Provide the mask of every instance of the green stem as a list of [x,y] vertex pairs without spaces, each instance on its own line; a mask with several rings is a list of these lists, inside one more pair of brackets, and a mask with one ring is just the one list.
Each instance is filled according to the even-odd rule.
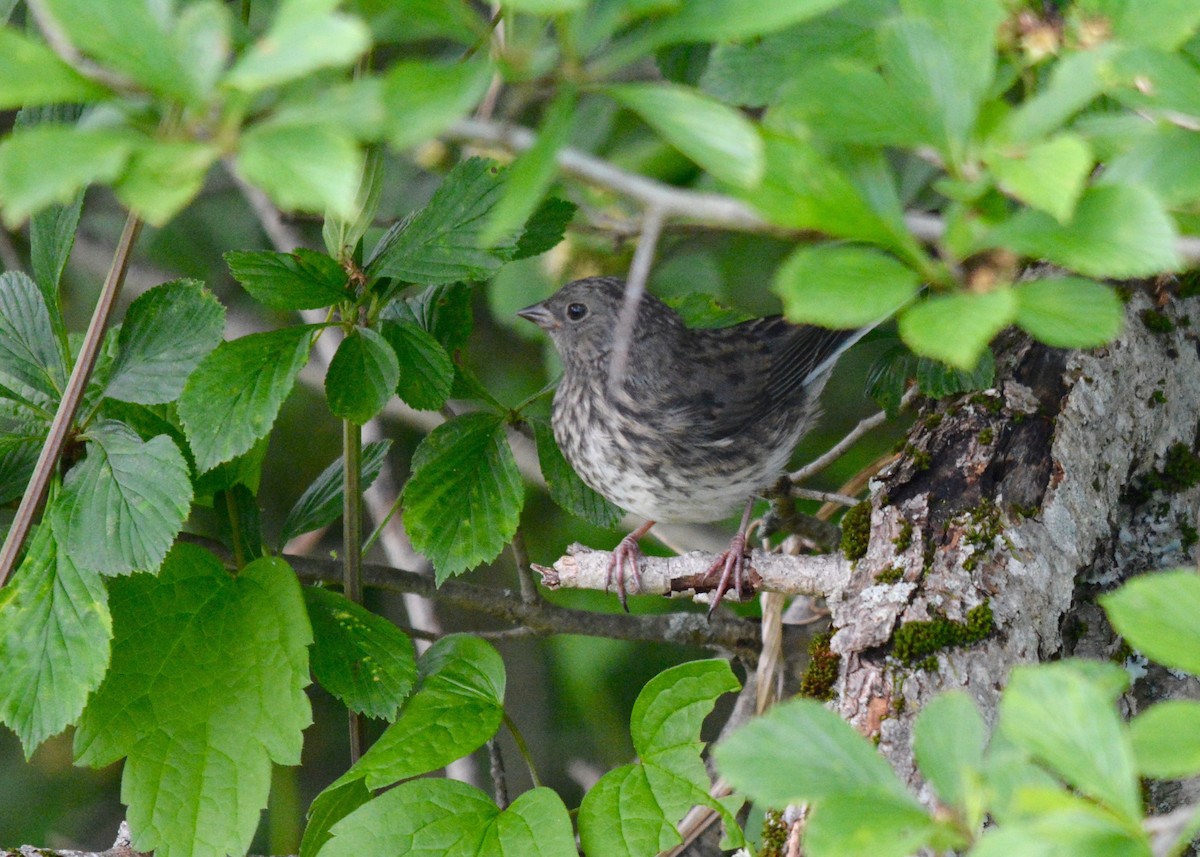
[[243,541],[241,532],[240,519],[233,496],[232,489],[225,491],[225,510],[229,520],[234,559],[239,572],[246,564],[246,559],[243,547]]
[[[360,473],[361,469],[361,426],[344,419],[343,426],[344,474],[343,485],[344,501],[343,522],[343,589],[345,597],[357,604],[362,604],[362,513]],[[351,765],[361,757],[363,749],[363,717],[352,710],[349,714],[349,728]]]
[[397,495],[388,512],[378,524],[367,540],[363,543],[362,550],[363,554],[367,553],[383,532],[391,520],[398,512],[401,506],[401,496]]
[[541,787],[541,783],[534,766],[533,760],[526,743],[520,731],[505,709],[503,712],[503,722],[509,730],[513,737],[518,750],[525,762],[529,771],[532,783],[535,788]]

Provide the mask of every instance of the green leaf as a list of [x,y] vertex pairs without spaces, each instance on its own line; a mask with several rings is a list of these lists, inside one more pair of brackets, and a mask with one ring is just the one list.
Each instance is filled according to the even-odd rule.
[[1139,775],[1159,779],[1185,779],[1200,774],[1200,702],[1193,700],[1166,700],[1153,705],[1137,715],[1130,723],[1131,737]]
[[887,412],[888,418],[896,418],[902,399],[908,388],[908,380],[914,376],[917,359],[903,343],[895,342],[878,355],[868,369],[866,393]]
[[256,93],[273,86],[303,77],[321,69],[344,67],[354,62],[370,45],[370,32],[364,23],[356,17],[328,11],[330,4],[315,4],[297,0],[282,7],[268,31],[243,54],[225,77],[225,84],[249,93]]
[[1019,305],[1015,293],[1011,288],[999,288],[986,293],[964,292],[934,296],[904,311],[899,318],[899,331],[904,342],[915,352],[944,362],[964,371],[973,370],[993,337],[1014,320]]
[[501,6],[515,11],[546,16],[577,11],[585,7],[587,0],[503,0]]
[[314,326],[297,326],[248,336],[222,343],[203,360],[188,379],[178,403],[179,415],[195,457],[197,470],[202,473],[249,450],[257,440],[268,433],[301,368],[307,362]]
[[421,656],[418,665],[420,676],[417,690],[405,701],[398,717],[350,770],[338,782],[362,778],[369,789],[373,790],[440,768],[480,747],[495,734],[502,720],[506,680],[503,662],[493,646],[479,638],[466,635],[450,635],[440,639]]
[[1124,307],[1112,287],[1079,278],[1047,278],[1018,284],[1014,289],[1018,300],[1016,323],[1038,339],[1054,347],[1071,348],[1090,348],[1108,343],[1120,333],[1124,320]]
[[400,370],[396,354],[381,335],[370,328],[356,327],[340,344],[329,365],[325,380],[325,388],[330,409],[335,416],[362,425],[377,415],[386,405],[398,383]]
[[358,188],[363,166],[363,156],[352,138],[326,124],[300,125],[276,125],[265,123],[251,127],[242,137],[236,162],[237,170],[246,180],[262,189],[282,208],[322,212],[329,208],[336,216],[347,218],[354,216]]
[[5,272],[0,275],[0,381],[20,385],[43,394],[52,402],[57,402],[66,385],[66,370],[64,357],[59,350],[59,340],[54,334],[51,318],[42,294],[37,285],[21,272]]
[[498,270],[506,257],[482,248],[479,239],[487,217],[498,201],[502,192],[503,174],[497,166],[481,159],[473,158],[459,163],[448,175],[425,207],[391,229],[379,243],[367,265],[368,274],[373,277],[390,277],[404,282],[434,285],[487,279]]
[[266,251],[230,251],[223,255],[232,275],[257,301],[271,308],[287,310],[320,309],[350,297],[346,289],[347,274],[336,261],[327,255],[299,247],[294,253],[281,253]]
[[913,737],[915,758],[924,777],[935,787],[942,802],[961,810],[968,808],[968,798],[974,789],[975,776],[982,770],[984,750],[988,741],[988,730],[970,696],[960,691],[939,694],[921,710],[915,723]]
[[647,683],[636,700],[631,715],[631,734],[640,762],[610,771],[585,796],[579,812],[580,839],[586,854],[656,853],[682,842],[675,826],[693,805],[706,805],[718,810],[729,821],[727,809],[709,796],[710,781],[701,758],[700,728],[719,696],[740,688],[726,661],[716,659],[686,663],[666,670]]
[[510,262],[542,254],[556,246],[562,239],[577,209],[576,205],[568,201],[552,197],[543,200],[527,221],[515,248],[511,255]]
[[20,499],[26,489],[42,446],[43,437],[0,437],[0,504],[7,504]]
[[0,109],[9,110],[27,106],[64,103],[89,103],[112,95],[106,88],[85,78],[61,60],[46,46],[30,39],[13,28],[0,28],[0,79],[6,83],[0,93]]
[[1069,222],[1094,163],[1094,157],[1086,142],[1076,134],[1062,133],[1047,140],[1028,145],[1006,147],[985,154],[985,160],[1002,190],[1017,199],[1052,216],[1061,223]]
[[493,76],[493,69],[485,59],[436,63],[416,60],[401,60],[390,66],[383,84],[383,98],[386,110],[385,131],[389,144],[398,149],[404,149],[437,137],[454,122],[474,109],[486,92]]
[[1000,0],[979,0],[969,3],[960,3],[955,0],[902,0],[901,6],[905,14],[929,24],[950,52],[952,66],[956,75],[960,77],[976,101],[988,92],[995,74],[997,32],[1006,19],[1006,10]]
[[1146,857],[1152,853],[1146,835],[1136,827],[1078,796],[1065,793],[1060,789],[1030,789],[1021,796],[1026,805],[1022,814],[1016,819],[986,831],[971,851],[972,857],[1060,857],[1064,855],[1086,855],[1090,857]]
[[[324,470],[309,486],[288,513],[284,521],[279,543],[284,546],[295,536],[328,526],[341,515],[343,502],[344,459],[339,457]],[[360,484],[364,490],[373,483],[381,471],[391,444],[390,439],[365,444],[361,451]]]
[[1175,51],[1194,35],[1200,25],[1200,8],[1187,0],[1160,0],[1154,3],[1142,3],[1135,0],[1101,0],[1097,2],[1080,3],[1080,9],[1091,11],[1090,6],[1103,15],[1107,13],[1114,37],[1129,44],[1158,48],[1164,51]]
[[216,0],[199,0],[186,5],[180,10],[172,38],[172,42],[198,93],[205,97],[211,96],[229,61],[232,48],[231,31],[233,27],[232,15],[228,6]]
[[555,439],[549,422],[542,419],[530,419],[529,423],[534,430],[540,467],[552,499],[564,510],[597,526],[608,528],[616,528],[622,517],[622,511],[584,483],[565,459]]
[[922,394],[935,398],[942,398],[964,392],[985,390],[994,385],[995,373],[995,356],[990,348],[986,348],[974,368],[969,372],[949,366],[937,360],[922,357],[918,360],[916,368],[916,379]]
[[373,223],[378,210],[383,188],[383,152],[380,146],[371,146],[367,151],[355,203],[355,215],[351,218],[340,218],[328,213],[323,221],[322,236],[327,250],[334,259],[353,259],[357,246]]
[[115,632],[110,673],[88,704],[74,738],[77,761],[100,768],[126,756],[121,786],[136,849],[165,857],[219,857],[246,852],[267,801],[272,764],[299,764],[303,729],[312,722],[311,708],[303,689],[309,684],[307,645],[313,640],[295,574],[280,558],[255,560],[232,578],[216,558],[196,545],[180,544],[173,549],[158,576],[138,575],[111,582],[110,599]]
[[100,577],[92,572],[80,570],[58,546],[49,523],[56,511],[53,502],[43,524],[38,528],[10,584],[0,592],[0,662],[5,665],[0,677],[0,719],[18,735],[27,759],[43,741],[77,720],[89,695],[98,686],[108,667],[112,626],[107,593]]
[[317,682],[352,710],[373,717],[393,720],[417,679],[416,655],[412,640],[391,622],[336,593],[319,587],[305,587],[304,593],[314,637],[314,645],[311,652],[311,667]]
[[415,548],[432,561],[439,584],[450,577],[496,557],[516,532],[524,497],[523,484],[504,432],[502,417],[478,411],[458,417],[436,428],[421,442],[413,456],[413,475],[403,488],[404,523]]
[[398,395],[410,406],[419,410],[437,410],[443,406],[450,394],[454,376],[454,365],[449,356],[434,336],[413,322],[387,322],[382,325],[382,335],[395,354],[399,362]]
[[869,791],[858,795],[839,795],[821,802],[814,808],[805,828],[804,845],[806,852],[818,857],[852,857],[869,854],[873,857],[905,857],[920,852],[923,846],[929,845],[939,826],[922,807],[911,800],[877,792]]
[[1117,45],[1103,44],[1090,50],[1070,53],[1054,66],[1045,85],[1006,116],[998,128],[997,137],[1014,141],[1034,141],[1051,134],[1105,91],[1115,78],[1113,59],[1121,51]]
[[81,189],[94,182],[111,183],[121,174],[138,140],[126,130],[98,128],[82,130],[62,125],[41,125],[13,132],[0,145],[0,195],[4,222],[12,228],[19,226],[26,218],[53,203],[69,204]]
[[30,219],[30,257],[34,278],[42,292],[45,303],[51,315],[52,325],[60,339],[65,339],[66,333],[57,305],[58,287],[74,244],[76,232],[83,201],[83,193],[79,192],[70,203],[63,205],[53,205],[43,209]]
[[1110,160],[1097,182],[1101,184],[1142,184],[1169,206],[1181,206],[1200,199],[1200,134],[1168,125],[1154,128],[1154,132],[1143,137]]
[[748,3],[737,0],[687,0],[678,4],[675,12],[650,25],[646,40],[655,47],[677,42],[696,42],[738,40],[768,34],[801,22],[841,5],[846,0],[794,0],[784,3]]
[[156,404],[173,401],[179,396],[190,373],[221,341],[224,323],[224,308],[200,282],[195,280],[177,280],[146,291],[130,305],[118,335],[118,349],[105,391],[106,396],[130,402]]
[[1194,619],[1200,612],[1200,576],[1190,570],[1180,569],[1142,575],[1126,583],[1116,592],[1102,596],[1100,600],[1114,627],[1132,645],[1153,660],[1167,666],[1200,675],[1200,629]]
[[313,801],[308,810],[308,822],[305,827],[300,847],[299,857],[316,857],[320,850],[329,839],[332,826],[355,810],[367,803],[373,796],[362,779],[354,779],[346,782],[333,784],[321,792]]
[[188,464],[171,439],[163,434],[145,443],[122,423],[104,421],[90,427],[84,436],[88,442],[86,459],[67,473],[61,494],[62,526],[58,533],[73,561],[83,569],[111,575],[126,574],[135,571],[156,572],[179,532],[190,510],[192,491]]
[[1137,822],[1142,816],[1134,756],[1129,736],[1115,710],[1109,692],[1098,682],[1080,672],[1074,662],[1065,661],[1034,667],[1016,667],[1000,702],[999,727],[1008,738],[1031,754],[1081,793],[1096,798],[1129,821]]
[[142,143],[132,153],[125,171],[113,185],[114,192],[125,205],[136,212],[150,225],[162,226],[186,206],[201,190],[208,170],[221,154],[219,147],[207,142],[149,140]]
[[212,503],[216,518],[218,537],[223,544],[230,548],[238,566],[264,556],[261,516],[257,497],[246,484],[239,482],[214,493]]
[[665,140],[718,179],[740,187],[754,187],[762,178],[766,167],[763,141],[754,126],[737,111],[690,88],[673,84],[639,84],[607,85],[603,91],[624,107],[634,112],[661,135]]
[[464,347],[469,338],[473,325],[472,288],[460,282],[429,287],[413,296],[391,302],[381,315],[386,321],[411,322],[434,336],[448,354],[452,354]]
[[852,328],[875,323],[895,312],[917,294],[920,279],[916,272],[884,253],[871,248],[841,245],[816,245],[799,249],[786,260],[776,273],[773,289],[782,299],[786,318],[797,323],[810,323],[835,328]]
[[735,787],[760,803],[773,806],[866,794],[879,794],[916,805],[889,765],[860,734],[821,704],[812,700],[799,699],[773,707],[768,713],[740,728],[718,745],[714,751],[719,770]]

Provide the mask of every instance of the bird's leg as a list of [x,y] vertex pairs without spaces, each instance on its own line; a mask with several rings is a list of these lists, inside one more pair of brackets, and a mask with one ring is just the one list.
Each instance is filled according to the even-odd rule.
[[737,599],[741,600],[743,596],[742,588],[746,561],[746,549],[747,533],[754,500],[752,496],[747,502],[738,531],[732,539],[728,550],[721,554],[705,573],[706,576],[720,572],[717,584],[712,594],[708,614],[709,619],[732,583]]
[[623,538],[613,551],[608,564],[605,591],[615,582],[620,602],[625,612],[629,612],[627,600],[626,573],[628,569],[636,582],[638,573],[638,565],[641,555],[639,540],[648,533],[655,521],[647,521]]

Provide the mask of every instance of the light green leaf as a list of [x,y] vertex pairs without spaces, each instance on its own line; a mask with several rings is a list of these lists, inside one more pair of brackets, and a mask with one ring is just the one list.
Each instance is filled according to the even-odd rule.
[[1146,835],[1129,823],[1118,818],[1091,802],[1057,789],[1030,789],[1022,796],[1026,806],[1018,818],[986,831],[971,851],[972,857],[1061,857],[1065,855],[1086,855],[1090,857],[1148,857],[1152,853]]
[[436,428],[423,440],[413,456],[413,475],[403,489],[404,522],[414,547],[433,562],[438,583],[497,556],[515,533],[524,499],[523,483],[504,432],[502,417],[478,411],[458,417]]
[[801,22],[841,5],[846,0],[793,0],[775,3],[746,2],[742,0],[688,0],[679,3],[675,13],[664,17],[650,26],[646,35],[647,41],[655,47],[676,42],[696,42],[738,40],[768,34]]
[[326,255],[299,247],[294,253],[280,253],[268,251],[231,251],[224,254],[224,258],[234,278],[257,300],[266,306],[278,309],[295,310],[323,308],[351,296],[346,292],[347,274],[335,260]]
[[972,371],[993,337],[1014,320],[1019,305],[1013,289],[1002,287],[986,293],[962,292],[946,295],[936,295],[904,311],[899,318],[899,329],[902,340],[916,353],[937,359],[965,371]]
[[1124,307],[1112,287],[1079,278],[1048,278],[1018,284],[1015,289],[1018,301],[1016,323],[1040,340],[1055,347],[1070,348],[1091,348],[1107,343],[1120,333],[1124,320]]
[[399,380],[400,369],[396,354],[382,336],[371,328],[357,327],[340,343],[329,365],[325,380],[325,388],[330,410],[335,416],[362,425],[377,415],[388,402]]
[[190,511],[192,489],[188,464],[171,438],[162,434],[145,443],[124,424],[108,421],[92,425],[83,436],[88,441],[86,459],[69,471],[64,481],[61,499],[62,528],[57,531],[73,562],[84,569],[114,576],[137,571],[157,571]]
[[530,419],[529,424],[533,426],[540,468],[552,499],[566,511],[600,527],[615,528],[622,518],[622,511],[584,483],[565,459],[555,439],[549,422],[543,419]]
[[144,404],[168,403],[179,396],[190,373],[221,341],[225,317],[224,306],[197,280],[178,280],[152,288],[139,296],[129,307],[118,336],[117,355],[113,363],[105,393],[107,397]]
[[988,739],[988,730],[970,696],[960,691],[941,693],[931,700],[920,712],[914,726],[913,738],[915,758],[922,774],[935,787],[942,802],[962,810],[968,809],[968,797],[974,788],[974,778],[982,769],[983,755]]
[[1048,213],[1061,223],[1069,222],[1094,162],[1091,150],[1083,139],[1074,134],[1062,133],[1045,141],[1026,146],[1011,146],[985,154],[985,161],[997,180],[1002,190],[1032,207]]
[[869,854],[873,857],[905,857],[920,852],[923,847],[930,844],[939,826],[922,807],[910,799],[869,791],[858,795],[838,795],[818,803],[813,809],[805,829],[804,849],[815,857],[856,857]]
[[1134,824],[1141,819],[1141,805],[1134,756],[1129,736],[1115,710],[1109,692],[1098,682],[1080,672],[1072,661],[1064,661],[1033,667],[1016,667],[1000,702],[999,729],[1014,743],[1027,751],[1081,793],[1096,798]]
[[162,226],[186,206],[201,190],[208,170],[221,154],[219,147],[210,143],[153,140],[144,142],[133,151],[126,170],[114,184],[114,191],[122,202],[135,211],[150,225]]
[[1168,666],[1200,676],[1200,628],[1195,620],[1200,610],[1200,575],[1185,569],[1141,575],[1125,583],[1118,591],[1100,597],[1101,603],[1114,627],[1132,645],[1153,660]]
[[30,219],[30,254],[32,271],[51,316],[52,324],[60,338],[65,338],[66,332],[55,306],[60,281],[73,247],[83,200],[82,190],[67,205],[53,205],[38,212]]
[[483,855],[528,855],[532,857],[576,857],[578,852],[570,816],[561,798],[550,788],[538,787],[521,794],[508,808],[498,814],[485,833],[478,854]]
[[502,720],[506,678],[502,659],[491,645],[479,638],[466,635],[449,635],[439,640],[422,655],[418,664],[420,676],[418,688],[404,703],[399,716],[351,769],[338,782],[361,778],[373,790],[440,768],[480,747],[495,734]]
[[81,189],[94,182],[112,182],[120,175],[137,143],[137,138],[126,130],[100,128],[81,130],[68,125],[39,125],[14,132],[0,143],[0,209],[5,223],[14,229],[31,215],[55,202],[69,204]]
[[918,18],[931,26],[941,42],[949,49],[955,73],[961,78],[976,101],[983,96],[991,86],[995,71],[997,34],[1006,17],[1006,9],[1000,0],[978,0],[968,3],[961,3],[956,0],[902,0],[901,7],[907,16]]
[[355,810],[367,803],[374,796],[361,778],[331,785],[318,794],[310,805],[299,853],[299,857],[316,857],[320,850],[329,839],[332,826]]
[[51,318],[42,294],[37,285],[21,272],[5,272],[0,275],[0,382],[22,385],[45,395],[50,402],[56,402],[66,385],[66,370],[64,358],[59,349],[59,340],[54,334]]
[[1129,44],[1157,48],[1164,51],[1175,51],[1192,36],[1200,25],[1200,7],[1189,0],[1157,0],[1151,4],[1134,0],[1091,0],[1079,4],[1074,11],[1087,15],[1097,15],[1106,18],[1114,38]]
[[1131,736],[1139,774],[1146,777],[1161,779],[1185,779],[1200,774],[1200,702],[1193,700],[1166,700],[1155,704],[1137,715],[1130,723]]
[[1121,52],[1117,45],[1107,44],[1089,50],[1070,53],[1053,67],[1047,83],[1005,117],[997,131],[997,138],[1015,141],[1034,141],[1047,136],[1064,125],[1068,120],[1115,83],[1114,58]]
[[215,857],[246,852],[267,801],[272,763],[295,766],[300,760],[303,729],[311,723],[311,708],[303,689],[309,684],[308,651],[312,636],[295,573],[279,558],[264,558],[248,564],[235,578],[226,572],[219,560],[196,545],[180,544],[173,549],[158,576],[139,575],[114,581],[109,589],[115,634],[110,672],[87,706],[74,739],[77,761],[99,768],[127,756],[121,785],[136,850],[154,850],[158,857]]
[[172,38],[184,66],[194,82],[197,92],[206,97],[211,95],[228,62],[232,46],[232,17],[230,8],[217,0],[199,0],[185,5],[180,11]]
[[318,587],[305,587],[304,595],[314,636],[311,660],[313,674],[318,683],[352,710],[376,718],[393,719],[417,680],[416,654],[411,638],[385,618],[369,611],[338,593]]
[[[295,536],[328,526],[342,514],[344,491],[344,459],[340,457],[332,463],[313,481],[288,513],[284,521],[279,543],[284,546]],[[373,483],[381,471],[391,444],[390,439],[366,443],[361,450],[360,484],[364,490]]]
[[821,704],[812,700],[799,699],[773,707],[767,714],[748,723],[720,743],[713,751],[720,771],[737,789],[764,804],[774,806],[865,794],[881,794],[918,807],[889,765],[860,734]]
[[331,12],[324,8],[305,8],[304,4],[292,4],[296,11],[290,14],[283,8],[267,33],[239,58],[225,78],[225,84],[249,93],[255,93],[276,85],[297,79],[321,69],[344,67],[354,62],[370,45],[370,32],[361,20],[352,16]]
[[1200,134],[1169,125],[1154,128],[1154,133],[1146,135],[1111,159],[1098,179],[1099,184],[1143,184],[1169,206],[1184,206],[1200,200]]
[[435,410],[441,408],[450,394],[454,377],[454,365],[449,356],[434,336],[413,322],[397,322],[387,321],[382,326],[382,335],[396,355],[400,367],[397,392],[401,399],[414,408],[421,410]]
[[447,63],[412,60],[402,60],[391,65],[384,80],[383,99],[385,110],[385,134],[393,147],[403,149],[428,141],[444,131],[454,122],[474,109],[487,90],[493,75],[493,69],[485,59],[476,59]]
[[326,124],[300,125],[275,125],[264,123],[250,128],[242,137],[236,162],[237,170],[247,181],[260,187],[282,208],[322,212],[329,208],[337,216],[348,218],[353,215],[364,158],[352,138]]
[[0,80],[4,80],[4,87],[0,91],[0,109],[9,110],[27,106],[76,102],[89,103],[112,95],[106,88],[85,78],[57,57],[48,47],[31,39],[12,28],[0,28]]
[[817,324],[833,328],[850,328],[875,323],[893,313],[916,295],[920,281],[916,272],[884,253],[870,248],[841,245],[819,245],[800,248],[786,260],[776,273],[773,290],[783,301],[785,316],[792,322]]
[[668,142],[718,179],[740,187],[754,187],[763,177],[765,166],[764,144],[754,126],[737,111],[688,87],[665,84],[623,84],[606,86],[603,91],[623,106],[636,113]]
[[8,587],[0,591],[0,670],[0,719],[18,735],[27,759],[42,742],[77,720],[89,695],[99,685],[108,666],[112,628],[107,592],[98,574],[78,569],[56,543],[49,521],[57,512],[53,504],[32,539],[27,552]]
[[198,471],[202,473],[247,451],[270,430],[281,405],[293,386],[296,376],[307,361],[314,326],[297,326],[248,336],[221,344],[203,360],[188,379],[178,403],[179,416],[194,454]]
[[574,12],[585,7],[587,0],[503,0],[502,6],[514,11],[546,16]]
[[324,219],[322,235],[328,254],[335,259],[353,259],[359,242],[374,222],[378,210],[383,188],[383,149],[378,146],[372,146],[367,150],[355,204],[355,213],[352,218],[338,217],[328,212]]

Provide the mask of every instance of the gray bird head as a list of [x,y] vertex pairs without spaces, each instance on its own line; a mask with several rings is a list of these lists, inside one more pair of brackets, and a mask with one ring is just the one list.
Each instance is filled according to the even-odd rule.
[[[624,298],[624,281],[610,277],[591,277],[570,282],[549,298],[519,311],[517,315],[535,323],[548,333],[566,365],[569,369],[577,361],[595,360],[610,354]],[[653,296],[643,295],[633,336],[636,342],[648,330],[655,331],[655,336],[682,328],[682,323],[675,312]]]

